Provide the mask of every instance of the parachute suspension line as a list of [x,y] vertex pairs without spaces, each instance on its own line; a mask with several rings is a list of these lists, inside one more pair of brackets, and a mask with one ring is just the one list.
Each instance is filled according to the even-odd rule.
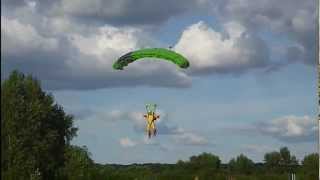
[[155,113],[157,105],[155,104],[146,104],[146,109],[148,113]]

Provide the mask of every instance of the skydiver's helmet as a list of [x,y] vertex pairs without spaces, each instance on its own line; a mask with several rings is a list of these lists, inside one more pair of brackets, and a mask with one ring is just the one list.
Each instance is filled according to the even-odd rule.
[[154,114],[157,106],[156,104],[146,104],[146,109],[148,114],[150,115]]

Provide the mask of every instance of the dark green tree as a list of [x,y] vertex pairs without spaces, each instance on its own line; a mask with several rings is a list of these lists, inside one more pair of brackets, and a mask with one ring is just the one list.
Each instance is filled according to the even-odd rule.
[[70,141],[76,134],[77,129],[73,127],[73,117],[65,113],[62,107],[55,103],[53,97],[42,90],[39,81],[30,76],[26,76],[18,71],[13,71],[9,77],[1,85],[1,171],[3,179],[43,179],[47,180],[54,179],[58,169],[64,166],[65,161],[64,152]]
[[214,155],[213,154],[204,152],[204,153],[201,154],[197,156],[191,156],[190,159],[189,163],[194,166],[199,168],[203,167],[207,167],[215,169],[218,169],[220,167],[221,161],[218,156]]
[[240,154],[235,160],[234,158],[230,160],[229,165],[230,170],[236,172],[243,174],[248,174],[253,172],[254,168],[254,162],[250,159],[244,155],[242,154]]
[[65,178],[69,180],[87,180],[92,179],[92,178],[94,171],[94,163],[92,159],[90,158],[90,154],[86,146],[81,147],[77,146],[69,146],[66,150],[65,154],[66,158],[66,162],[64,170]]
[[306,155],[302,161],[302,168],[303,172],[306,176],[306,178],[311,179],[318,179],[319,161],[319,155],[317,153],[313,153],[313,154]]
[[297,165],[298,163],[298,162],[295,156],[293,154],[292,156],[288,148],[286,147],[282,147],[281,149],[280,147],[280,151],[281,159],[280,164],[285,165],[283,166],[293,165]]
[[292,155],[287,147],[282,147],[279,152],[275,151],[268,153],[265,154],[264,159],[266,166],[268,169],[272,169],[275,170],[280,173],[283,172],[281,173],[292,171],[296,171],[296,168],[298,164],[298,161],[294,155]]
[[264,155],[264,160],[267,167],[271,168],[274,167],[278,167],[280,163],[281,159],[281,154],[278,152],[275,151],[267,153]]
[[281,161],[279,162],[282,164],[290,164],[291,160],[291,154],[288,148],[287,147],[284,147],[280,148]]

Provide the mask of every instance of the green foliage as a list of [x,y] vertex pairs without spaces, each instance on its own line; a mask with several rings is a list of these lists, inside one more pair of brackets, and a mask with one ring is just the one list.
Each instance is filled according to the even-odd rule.
[[302,171],[305,176],[309,178],[307,179],[316,179],[318,177],[319,163],[319,155],[317,153],[313,153],[313,154],[306,155],[302,161]]
[[190,165],[196,168],[202,168],[206,167],[209,168],[218,169],[220,167],[221,161],[218,156],[214,155],[213,154],[204,152],[204,153],[201,154],[197,156],[191,156],[189,162]]
[[242,154],[240,154],[235,160],[234,158],[230,160],[229,165],[230,170],[236,172],[244,174],[249,174],[253,172],[254,170],[254,162],[250,159],[244,155]]
[[14,71],[7,80],[4,81],[1,86],[1,165],[2,176],[6,179],[45,179],[47,180],[54,179],[56,170],[64,166],[64,151],[69,142],[75,134],[76,130],[73,126],[73,120],[72,116],[65,114],[62,107],[54,103],[54,100],[52,96],[42,91],[39,81],[30,76],[26,76],[21,73]]
[[280,148],[280,153],[281,159],[280,163],[283,164],[290,164],[291,162],[291,154],[287,147],[284,147]]
[[286,147],[282,147],[281,149],[280,147],[280,151],[281,159],[280,164],[285,166],[292,165],[297,165],[298,163],[298,161],[295,156],[291,155],[291,154],[288,148]]
[[303,168],[306,171],[318,171],[319,167],[319,163],[318,165],[319,159],[319,155],[316,153],[312,153],[314,154],[310,154],[306,156],[305,156],[302,162]]
[[91,175],[91,171],[93,171],[93,167],[94,163],[90,157],[90,154],[86,146],[81,147],[75,146],[69,146],[66,150],[65,152],[66,162],[63,175],[64,174],[68,180],[87,180],[91,179],[92,173]]
[[264,159],[266,166],[268,169],[273,171],[274,172],[279,173],[295,171],[295,167],[298,165],[298,161],[295,156],[292,155],[287,147],[282,147],[279,152],[275,151],[271,152],[265,154]]
[[278,152],[275,151],[267,153],[264,155],[264,160],[267,167],[272,168],[279,166],[281,159],[281,154]]

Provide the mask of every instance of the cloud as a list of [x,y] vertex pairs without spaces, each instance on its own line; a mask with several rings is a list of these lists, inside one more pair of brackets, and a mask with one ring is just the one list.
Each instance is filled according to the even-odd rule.
[[315,33],[316,2],[311,0],[302,1],[298,0],[284,0],[280,1],[274,0],[258,0],[254,1],[246,0],[227,0],[225,1],[217,1],[217,3],[213,4],[214,14],[221,22],[236,21],[248,28],[252,32],[268,32],[275,36],[274,38],[281,37],[281,38],[285,37],[292,41],[293,44],[298,44],[304,47],[305,52],[300,52],[299,56],[294,58],[291,54],[290,43],[285,45],[288,49],[288,63],[295,62],[301,62],[314,65],[315,63],[314,59],[315,45]]
[[83,0],[57,0],[53,1],[45,0],[1,0],[1,5],[5,7],[3,10],[5,15],[13,15],[18,12],[20,13],[28,8],[42,15],[50,18],[55,17],[61,17],[70,19],[79,24],[94,25],[94,26],[98,25],[109,24],[117,26],[158,26],[169,20],[171,18],[190,12],[200,12],[206,9],[208,2],[205,0],[187,0],[183,1],[177,0],[166,0],[162,1],[152,0],[141,0],[137,1],[131,0],[93,0],[89,1]]
[[316,118],[312,118],[308,116],[301,116],[289,115],[285,116],[266,121],[261,121],[241,126],[233,127],[229,127],[224,130],[238,132],[236,133],[251,136],[255,136],[260,135],[272,137],[286,143],[294,143],[311,142],[315,142],[318,130]]
[[129,137],[121,138],[120,137],[119,143],[122,147],[126,148],[130,148],[138,146],[151,147],[155,147],[163,151],[168,151],[170,150],[169,146],[159,142],[159,141],[153,138],[151,139],[145,136],[141,139],[135,140],[130,139]]
[[174,141],[179,144],[187,145],[198,146],[206,146],[211,144],[208,139],[205,138],[205,137],[195,133],[184,131],[186,130],[180,129],[179,130],[173,137]]
[[140,144],[147,146],[149,146],[156,147],[163,151],[169,151],[171,150],[170,146],[166,145],[168,144],[160,143],[160,141],[155,138],[149,138],[146,136],[145,135],[142,139],[142,141],[140,141]]
[[[178,144],[189,145],[203,146],[213,144],[203,136],[194,132],[188,131],[178,126],[172,124],[169,118],[168,114],[160,110],[159,109],[160,118],[156,122],[157,131],[157,135],[165,135],[171,137],[174,143]],[[81,117],[85,120],[96,119],[101,120],[106,122],[115,123],[122,121],[126,121],[131,122],[135,131],[140,134],[145,132],[146,124],[143,115],[146,113],[135,111],[111,110],[113,111],[98,110],[92,111],[88,110],[85,112],[91,112],[86,114],[86,116],[80,116],[83,114],[82,111],[78,111],[79,115],[75,117]],[[148,139],[145,137],[140,141],[135,141],[136,144],[153,145],[162,146],[162,145],[157,142],[153,140]],[[167,147],[163,146],[163,149],[168,149]]]
[[[79,118],[84,120],[93,119],[98,119],[107,122],[114,122],[125,121],[132,122],[134,130],[140,133],[145,131],[146,122],[143,116],[146,112],[118,110],[119,109],[117,109],[109,111],[105,111],[104,109],[97,109],[93,110],[88,109],[84,110],[76,110],[72,111],[76,114],[76,117],[80,117]],[[164,111],[159,110],[158,112],[161,116],[159,117],[161,118],[156,121],[156,125],[158,130],[158,135],[169,135],[178,134],[182,132],[176,125],[172,125],[170,122],[168,113],[162,112]]]
[[137,145],[138,144],[129,138],[127,137],[124,138],[121,138],[119,141],[119,142],[121,146],[126,148],[131,147],[133,147]]
[[[84,34],[80,32],[74,32],[70,26],[75,24],[52,21],[47,22],[48,26],[59,26],[54,30],[48,30],[50,34],[44,34],[31,24],[22,23],[19,19],[2,17],[1,36],[3,46],[1,58],[2,57],[4,71],[2,78],[6,77],[11,70],[18,69],[25,73],[31,73],[42,81],[44,88],[56,90],[61,89],[95,89],[111,87],[136,86],[138,85],[145,86],[185,88],[191,86],[191,78],[182,72],[178,71],[173,64],[162,62],[152,62],[146,61],[133,63],[130,67],[126,67],[131,71],[114,71],[111,64],[121,55],[129,51],[138,49],[148,43],[148,39],[140,29],[132,28],[117,28],[109,25],[93,28],[91,26],[91,34]],[[60,32],[63,28],[72,32]]]
[[0,21],[4,23],[1,29],[1,35],[4,39],[5,45],[2,49],[2,52],[8,56],[15,56],[13,55],[19,56],[23,55],[30,54],[41,51],[45,53],[55,52],[58,48],[58,41],[53,38],[46,38],[40,35],[38,31],[34,27],[29,24],[23,24],[16,19],[11,20],[2,16]]
[[[291,63],[302,62],[306,64],[314,64],[315,38],[315,27],[314,23],[315,11],[315,5],[313,1],[286,0],[279,2],[275,0],[258,0],[253,2],[245,0],[208,1],[204,0],[170,1],[117,1],[113,0],[105,1],[100,0],[88,1],[80,0],[64,1],[30,0],[24,1],[12,0],[5,0],[1,2],[3,6],[3,12],[1,16],[1,37],[2,81],[14,68],[26,73],[30,73],[40,79],[45,89],[56,90],[84,90],[105,88],[143,86],[155,87],[186,88],[191,86],[192,77],[197,75],[220,74],[240,74],[256,69],[261,69],[267,72],[277,70]],[[162,23],[173,17],[187,13],[191,11],[196,14],[197,10],[204,12],[214,12],[214,17],[220,30],[211,27],[201,21],[186,28],[177,42],[173,49],[186,55],[191,62],[191,67],[186,71],[180,71],[172,64],[159,61],[143,61],[134,63],[128,67],[128,71],[114,72],[111,64],[124,53],[145,47],[154,47],[161,44],[144,25],[151,25],[156,28],[160,27]],[[278,39],[286,39],[285,43],[280,43],[285,52],[279,63],[270,62],[269,46],[274,46],[265,40],[269,38]],[[263,38],[262,34],[267,34],[268,38]]]
[[258,129],[262,134],[271,136],[283,141],[290,142],[299,142],[312,141],[316,141],[317,128],[316,123],[316,119],[310,118],[312,117],[306,116],[301,117],[290,115],[292,116],[286,116],[275,119],[274,119],[270,122],[265,122],[259,123],[256,125]]
[[269,51],[267,46],[263,40],[251,34],[248,34],[245,27],[235,22],[231,22],[225,25],[225,32],[220,32],[216,31],[203,22],[201,21],[192,25],[185,30],[174,48],[177,51],[185,55],[190,61],[191,66],[188,71],[192,74],[204,74],[213,73],[230,74],[246,72],[251,69],[264,68],[269,65]]
[[[102,109],[100,110],[87,110],[84,112],[90,112],[82,119],[99,119],[108,122],[128,121],[133,123],[133,129],[140,133],[145,131],[146,122],[143,116],[145,112],[136,111],[132,111],[118,110],[117,109],[109,111],[106,111]],[[159,110],[158,112],[161,116],[159,117],[161,118],[156,121],[156,125],[158,130],[158,134],[161,135],[165,135],[176,134],[180,132],[178,127],[175,125],[170,124],[169,117],[168,113],[162,112],[164,111]],[[82,117],[83,112],[82,110],[80,111],[75,111],[76,114],[77,112],[77,116]]]
[[205,6],[205,1],[193,0],[180,1],[178,0],[166,0],[162,1],[152,0],[141,0],[137,1],[131,0],[95,0],[91,1],[79,0],[62,0],[61,5],[61,11],[65,14],[82,21],[86,23],[95,22],[101,22],[110,24],[121,25],[149,25],[158,24],[162,23],[166,21],[170,18],[189,11],[195,11]]

